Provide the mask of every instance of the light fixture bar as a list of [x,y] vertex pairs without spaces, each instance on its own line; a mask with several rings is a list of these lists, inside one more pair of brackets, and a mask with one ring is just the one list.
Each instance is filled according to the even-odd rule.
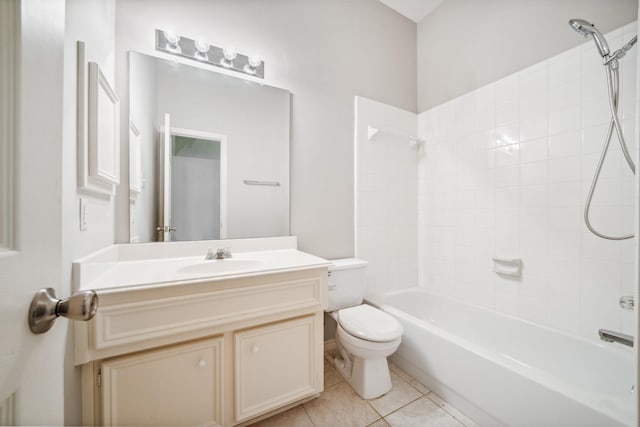
[[189,59],[199,62],[234,71],[259,78],[264,79],[264,62],[259,58],[247,56],[236,52],[230,49],[225,49],[212,45],[208,45],[200,40],[196,41],[192,39],[156,29],[156,50]]

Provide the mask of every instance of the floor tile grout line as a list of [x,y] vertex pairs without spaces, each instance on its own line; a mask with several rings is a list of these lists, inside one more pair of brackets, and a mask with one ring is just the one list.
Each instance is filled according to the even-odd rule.
[[365,425],[368,426],[366,427],[370,426],[375,423],[379,421],[385,419],[381,416],[379,417],[373,421]]
[[[464,426],[467,427],[467,424],[460,419],[454,414],[447,409],[446,406],[436,401],[430,397],[428,396],[431,394],[438,396],[441,400],[446,402],[443,398],[436,393],[432,391],[429,391],[431,392],[424,396],[426,397],[434,403],[439,407],[441,408],[448,414],[455,419]],[[456,409],[458,412],[457,408]]]
[[337,385],[346,382],[344,379],[342,380],[337,382],[331,385],[327,386],[325,384],[325,386],[322,392],[326,391],[326,390],[336,386]]
[[386,417],[402,409],[420,399],[427,396],[422,394],[411,401],[392,411],[385,415],[381,415],[378,411],[373,408],[376,413],[380,414],[380,417],[386,421]]
[[[422,384],[420,383],[425,389],[430,390],[426,393],[424,393],[410,383],[408,383],[414,390],[418,391],[421,395],[425,396],[431,392],[431,390],[426,387]],[[416,381],[418,380],[413,380]]]
[[313,427],[317,427],[314,422],[312,418],[307,410],[307,407],[306,409],[305,404],[303,404],[301,405],[306,415],[311,423]]
[[[410,386],[414,389],[420,393],[425,396],[433,391],[430,390],[430,389],[407,373],[396,365],[395,366],[395,363],[393,368],[389,364],[389,369]],[[403,377],[398,371],[402,372],[404,375],[410,378],[414,381],[418,383],[428,391],[427,393],[424,393],[404,378]]]
[[[431,394],[438,397],[441,401],[448,403],[436,393],[425,386],[403,370],[395,365],[392,368],[390,364],[389,368],[396,376],[419,394],[419,396],[385,415],[382,415],[369,401],[374,399],[365,400],[359,396],[360,400],[368,404],[369,406],[379,417],[365,425],[368,426],[381,420],[388,424],[387,417],[424,397],[429,400],[444,411],[449,416],[453,418],[464,427],[468,427],[466,423],[449,410],[444,405],[430,397]],[[325,391],[338,385],[344,382],[350,386],[346,380],[342,377],[340,381],[329,386],[325,386]],[[415,382],[421,385],[427,391],[426,393],[422,392],[419,388],[413,385],[412,382]],[[309,418],[314,427],[316,427],[305,406],[305,412]],[[330,364],[332,360],[329,360],[325,356],[325,358]],[[410,377],[411,381],[405,379]],[[454,406],[453,409],[457,410]]]

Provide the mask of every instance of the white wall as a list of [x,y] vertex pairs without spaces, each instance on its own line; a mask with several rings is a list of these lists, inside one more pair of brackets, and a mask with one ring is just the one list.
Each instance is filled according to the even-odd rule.
[[568,26],[568,20],[572,18],[582,18],[594,23],[604,33],[637,19],[638,0],[543,0],[535,1],[489,0],[472,1],[464,0],[448,0],[419,23],[417,43],[418,83],[418,112],[422,112],[580,44],[584,40]]
[[[114,81],[115,0],[66,0],[61,7],[66,11],[64,57],[64,95],[62,99],[64,113],[63,118],[62,187],[62,209],[63,251],[62,258],[64,291],[58,296],[65,297],[71,294],[71,265],[73,260],[113,243],[115,238],[115,203],[113,198],[86,197],[88,204],[88,227],[86,231],[79,231],[79,195],[77,191],[77,145],[76,124],[77,100],[76,96],[77,76],[77,58],[76,41],[81,40],[86,42],[86,60],[97,62],[112,86]],[[64,372],[64,425],[81,425],[81,415],[80,370],[74,366],[73,349],[73,330],[71,322],[66,322],[67,333]]]
[[[235,45],[239,52],[258,52],[265,58],[267,83],[292,90],[293,95],[292,107],[291,168],[291,234],[299,236],[299,248],[318,255],[333,258],[352,256],[354,252],[353,235],[353,95],[362,95],[412,111],[416,108],[416,25],[377,1],[361,0],[292,1],[288,0],[223,0],[208,2],[198,0],[170,1],[123,0],[117,2],[117,91],[121,97],[126,97],[128,68],[125,53],[130,50],[151,53],[154,49],[154,29],[172,28],[178,33],[193,37],[199,35],[219,46]],[[128,241],[128,201],[118,208],[118,241]]]
[[[425,154],[420,161],[420,285],[432,290],[595,340],[599,327],[634,333],[633,314],[618,308],[618,297],[634,294],[634,241],[612,242],[597,238],[587,231],[582,220],[583,206],[607,128],[609,119],[604,69],[591,40],[584,44],[420,114],[419,121],[421,135],[427,140]],[[615,137],[593,203],[592,215],[594,225],[603,231],[615,234],[634,232],[634,180],[623,160]],[[621,62],[621,116],[626,136],[636,158],[637,141],[635,137],[636,53],[636,48]],[[522,279],[515,280],[493,274],[491,259],[493,255],[522,258],[524,266]],[[635,23],[605,35],[614,50],[636,34]]]
[[[76,115],[77,107],[76,89],[77,83],[77,53],[76,42],[80,40],[86,43],[86,60],[98,63],[102,71],[113,87],[114,81],[115,0],[67,0],[66,5],[65,55],[65,96],[63,100],[65,106],[64,131],[65,197],[70,197],[64,204],[66,211],[67,243],[74,259],[113,243],[115,238],[114,222],[115,204],[112,198],[79,195],[77,191],[76,156],[77,138],[76,131],[77,119]],[[79,231],[79,203],[77,199],[81,196],[88,200],[88,225],[86,231]],[[123,121],[123,127],[129,121]]]
[[[356,237],[356,257],[369,261],[366,272],[367,295],[383,293],[417,285],[418,221],[418,149],[409,147],[409,138],[388,133],[392,132],[400,135],[417,136],[417,114],[364,98],[355,97],[356,121],[355,147]],[[379,132],[372,140],[368,140],[368,126],[377,127]]]

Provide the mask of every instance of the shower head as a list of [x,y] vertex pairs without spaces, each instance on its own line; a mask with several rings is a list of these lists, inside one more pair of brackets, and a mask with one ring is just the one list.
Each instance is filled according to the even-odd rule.
[[595,27],[595,26],[587,21],[580,19],[571,19],[569,22],[570,26],[577,32],[581,34],[585,37],[591,35],[593,38],[599,52],[602,57],[607,57],[610,52],[608,45],[604,37]]

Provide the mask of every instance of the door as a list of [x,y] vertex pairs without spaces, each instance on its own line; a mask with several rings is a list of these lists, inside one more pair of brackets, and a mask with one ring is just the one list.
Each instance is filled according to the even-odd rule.
[[161,131],[161,164],[162,188],[160,200],[159,213],[159,224],[156,230],[160,233],[157,240],[167,242],[172,240],[171,233],[174,229],[171,223],[171,162],[172,142],[170,122],[170,113],[164,114],[164,120]]
[[2,423],[41,425],[63,424],[64,420],[64,349],[68,325],[60,322],[46,334],[34,335],[28,330],[27,317],[30,302],[37,289],[53,286],[58,295],[68,296],[68,289],[62,289],[62,209],[63,73],[65,12],[64,1],[4,0],[0,2],[0,122],[0,413]]
[[235,333],[235,353],[236,357],[235,376],[235,420],[240,422],[322,391],[322,383],[316,374],[322,361],[321,353],[317,350],[316,327],[317,317],[309,316]]
[[215,338],[116,358],[105,361],[101,368],[102,383],[101,387],[102,415],[101,424],[106,426],[115,425],[222,425],[222,338]]
[[165,113],[162,129],[161,166],[162,186],[159,210],[159,241],[215,240],[227,238],[226,218],[227,206],[227,139],[226,135],[188,129],[172,128],[170,114]]
[[226,212],[226,136],[188,129],[171,128],[172,145],[171,170],[171,223],[176,229],[172,236],[173,241],[216,240],[226,237],[224,216]]

